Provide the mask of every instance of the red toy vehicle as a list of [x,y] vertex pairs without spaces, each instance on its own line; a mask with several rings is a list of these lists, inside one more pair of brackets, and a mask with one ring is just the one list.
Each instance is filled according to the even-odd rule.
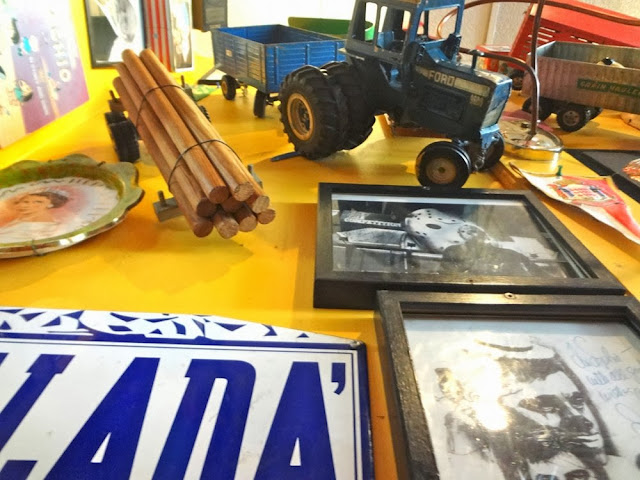
[[[590,43],[619,46],[640,47],[640,30],[637,26],[627,25],[597,17],[598,13],[632,20],[639,20],[634,17],[574,0],[564,0],[565,5],[579,7],[589,10],[592,14],[582,13],[559,7],[548,5],[543,8],[539,32],[538,46],[554,41]],[[531,5],[522,23],[518,33],[509,53],[510,56],[524,60],[531,51],[531,38],[537,5]],[[516,66],[502,63],[499,70],[512,78],[514,90],[520,90],[522,86],[523,71]]]

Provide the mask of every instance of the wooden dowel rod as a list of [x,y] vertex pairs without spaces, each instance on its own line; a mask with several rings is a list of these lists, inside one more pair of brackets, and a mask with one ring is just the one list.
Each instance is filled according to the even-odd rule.
[[[172,182],[172,188],[171,192],[176,200],[178,206],[193,233],[198,237],[204,237],[209,235],[212,231],[214,227],[213,222],[210,218],[203,217],[191,208],[187,193],[183,189],[181,184],[177,182]],[[153,139],[148,132],[144,125],[139,125],[138,128],[140,135],[143,139],[148,152],[154,158],[162,156],[161,152]],[[119,92],[120,97],[124,103],[124,96]],[[215,213],[215,206],[213,206],[214,210],[211,215]]]
[[[211,201],[215,203],[220,203],[219,192],[223,187],[228,193],[228,188],[203,151],[198,147],[192,148],[197,142],[165,95],[163,89],[159,89],[157,84],[142,62],[133,51],[128,49],[123,52],[122,56],[124,63],[116,66],[122,78],[124,70],[128,71],[135,84],[145,97],[145,101],[148,105],[162,121],[163,126],[167,133],[183,156],[191,172]],[[127,80],[123,79],[126,89],[130,90],[132,86],[127,84]]]
[[244,204],[243,202],[239,201],[232,197],[230,197],[222,203],[221,206],[226,212],[233,213],[239,210]]
[[[205,149],[216,166],[219,172],[229,187],[231,195],[239,201],[244,201],[254,193],[254,186],[241,161],[231,149],[223,142],[221,137],[210,122],[204,117],[196,105],[182,89],[172,88],[167,88],[164,92],[195,138],[201,142],[212,139],[218,141],[207,144]],[[142,62],[159,85],[178,85],[173,78],[159,60],[153,51],[149,49],[144,49],[139,56]]]
[[258,192],[245,201],[246,203],[251,209],[254,213],[258,214],[264,211],[269,207],[270,201],[269,197],[265,195],[260,195]]
[[276,215],[276,213],[274,209],[267,209],[262,212],[256,215],[257,219],[260,224],[266,224],[270,223],[275,219]]
[[214,214],[213,219],[213,223],[220,236],[226,239],[230,238],[236,235],[239,230],[239,226],[237,222],[233,216],[229,213],[221,209],[217,209],[219,210]]
[[253,230],[257,227],[258,222],[256,217],[252,211],[244,204],[240,209],[233,214],[234,217],[238,223],[239,227],[239,231],[244,232],[249,232]]
[[[174,144],[170,142],[163,136],[159,137],[160,142],[156,141],[143,118],[138,121],[137,129],[148,150],[168,185],[172,194],[178,184],[183,192],[183,202],[199,216],[206,217],[213,215],[216,207],[206,196],[185,165],[181,163],[176,166],[172,177],[170,180],[171,171],[175,165],[175,159],[178,154]],[[117,78],[112,82],[126,110],[131,112],[134,107],[134,103],[121,78]],[[158,124],[158,120],[152,112],[147,112],[145,116],[150,124]]]

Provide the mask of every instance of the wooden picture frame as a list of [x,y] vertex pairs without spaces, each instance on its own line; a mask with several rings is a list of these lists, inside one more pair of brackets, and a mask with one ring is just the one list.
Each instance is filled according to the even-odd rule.
[[93,68],[109,67],[122,61],[121,54],[126,49],[130,49],[138,53],[146,47],[145,30],[145,20],[142,0],[85,0],[85,7],[90,54]]
[[399,478],[415,480],[432,479],[450,480],[455,479],[493,480],[499,478],[565,479],[570,478],[636,478],[640,463],[640,302],[629,296],[470,294],[380,291],[375,321],[384,383]]
[[372,309],[375,303],[375,292],[380,289],[491,293],[625,294],[625,288],[530,191],[465,189],[444,193],[431,191],[421,187],[320,183],[319,188],[314,295],[314,307]]

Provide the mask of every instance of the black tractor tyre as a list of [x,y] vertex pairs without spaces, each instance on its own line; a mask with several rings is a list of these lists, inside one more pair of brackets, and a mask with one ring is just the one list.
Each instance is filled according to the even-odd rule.
[[590,119],[590,113],[587,107],[577,104],[569,103],[558,109],[556,120],[561,129],[567,132],[574,132],[579,130],[586,125],[586,124]]
[[328,156],[339,150],[345,135],[347,115],[346,101],[339,88],[330,82],[328,75],[317,67],[306,65],[288,74],[282,83],[279,95],[280,103],[279,108],[285,133],[297,152],[310,159],[316,159]]
[[258,90],[255,95],[253,107],[253,112],[255,117],[260,118],[264,118],[265,114],[266,105],[267,105],[268,98],[267,94],[263,92]]
[[234,100],[238,86],[237,82],[235,78],[229,75],[223,75],[220,82],[220,85],[224,98],[228,100]]
[[463,148],[451,142],[444,141],[440,141],[431,144],[424,148],[417,157],[415,170],[419,183],[424,186],[429,187],[435,190],[442,190],[462,187],[468,179],[472,170],[470,157]]
[[117,155],[120,162],[128,162],[132,163],[140,158],[140,153],[136,130],[134,124],[128,119],[126,120],[108,124],[109,132]]
[[[543,121],[547,119],[553,112],[553,100],[543,97],[539,97],[538,120]],[[527,98],[524,102],[522,106],[522,110],[526,112],[531,113],[531,106],[532,102],[531,98]]]
[[345,137],[339,149],[350,150],[362,144],[370,135],[375,122],[374,109],[368,105],[367,98],[357,75],[349,65],[345,62],[330,62],[322,67],[333,81],[339,86],[346,99],[347,105],[348,120]]
[[494,138],[492,142],[487,149],[485,153],[484,163],[480,170],[481,171],[487,170],[491,168],[497,164],[500,160],[504,153],[505,148],[505,144],[504,139],[501,133],[497,132],[494,136]]

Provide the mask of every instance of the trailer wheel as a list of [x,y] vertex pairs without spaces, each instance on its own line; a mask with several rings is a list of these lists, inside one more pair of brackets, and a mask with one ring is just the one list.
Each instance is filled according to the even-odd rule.
[[263,118],[265,115],[265,111],[268,97],[265,93],[260,91],[256,91],[254,100],[253,111],[254,115],[258,118]]
[[512,88],[514,91],[518,91],[522,90],[523,87],[524,71],[520,70],[515,70],[514,72],[509,75],[509,76],[512,80]]
[[322,67],[327,73],[332,80],[334,80],[341,89],[346,99],[348,114],[348,120],[346,128],[345,137],[339,148],[348,150],[356,147],[363,143],[371,134],[373,125],[375,121],[373,109],[369,106],[364,92],[362,88],[362,84],[354,70],[345,62],[330,62]]
[[[538,120],[543,121],[547,119],[553,112],[553,101],[549,99],[544,97],[540,97],[539,99]],[[531,113],[531,106],[532,102],[531,98],[527,98],[524,102],[522,106],[522,110],[526,112]]]
[[603,109],[604,108],[598,107],[587,107],[588,109],[589,115],[589,119],[592,120],[594,119],[602,113]]
[[132,163],[140,158],[140,153],[137,133],[135,125],[128,119],[112,123],[108,123],[109,132],[117,155],[120,162],[128,162]]
[[234,100],[238,86],[237,82],[235,78],[229,75],[224,75],[221,79],[220,84],[223,95],[225,99],[230,100]]
[[570,103],[560,108],[557,112],[557,122],[561,129],[567,132],[574,132],[584,127],[590,118],[588,108],[581,105]]
[[437,189],[457,188],[462,187],[468,179],[471,172],[471,161],[466,151],[461,147],[453,143],[444,141],[441,141],[430,144],[421,151],[416,160],[416,175],[421,185]]
[[346,119],[346,101],[339,88],[332,87],[327,75],[316,67],[307,65],[288,74],[282,83],[279,96],[281,120],[289,140],[294,146],[296,151],[310,159],[316,159],[325,157],[337,151],[342,140]]

